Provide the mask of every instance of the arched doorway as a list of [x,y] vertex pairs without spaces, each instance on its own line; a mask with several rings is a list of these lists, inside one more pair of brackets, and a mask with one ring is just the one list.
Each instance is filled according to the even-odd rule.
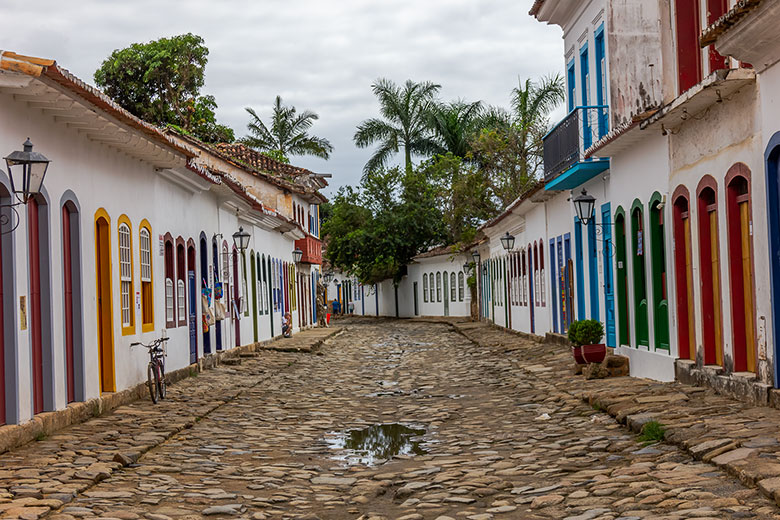
[[[208,248],[205,233],[201,233],[200,238],[200,268],[201,288],[208,288],[208,275],[209,271],[208,260]],[[203,355],[212,353],[211,352],[210,330],[203,330]],[[202,307],[204,302],[205,296],[202,296]],[[201,312],[205,313],[206,309],[204,307]]]
[[770,139],[765,152],[765,165],[768,223],[768,234],[770,266],[772,315],[774,346],[774,381],[775,387],[780,386],[780,364],[776,361],[780,359],[780,314],[780,132],[776,132]]
[[700,279],[702,294],[702,321],[704,352],[704,365],[723,365],[722,317],[720,304],[721,290],[719,255],[717,201],[716,182],[711,176],[707,176],[700,181],[698,191],[698,219],[699,227]]
[[101,392],[115,392],[114,346],[113,341],[112,283],[111,267],[110,230],[110,219],[107,213],[101,209],[95,215],[96,282],[97,288],[97,307],[99,379]]
[[239,279],[238,254],[237,248],[233,245],[232,254],[233,280],[233,299],[232,312],[234,316],[233,320],[234,324],[235,346],[237,347],[241,345],[240,334],[240,314],[241,310],[240,308]]
[[731,312],[734,348],[734,371],[756,372],[755,315],[752,240],[752,227],[750,187],[750,170],[744,163],[737,163],[729,169],[726,178],[726,192],[731,300]]
[[679,186],[673,195],[673,218],[674,222],[673,233],[675,245],[674,251],[677,321],[678,356],[682,359],[696,360],[695,328],[694,319],[693,278],[690,212],[688,190],[683,186]]
[[628,282],[627,253],[626,224],[626,219],[624,210],[619,206],[615,213],[615,229],[616,267],[617,280],[616,285],[617,292],[618,328],[618,339],[620,345],[631,346],[629,323]]
[[63,281],[64,337],[66,368],[66,394],[68,403],[85,400],[83,321],[81,264],[80,215],[79,208],[74,198],[63,198],[64,202],[61,205]]
[[650,237],[651,253],[653,318],[654,324],[654,340],[656,349],[669,350],[669,326],[666,263],[665,244],[665,226],[662,199],[661,195],[656,191],[649,201],[650,224]]
[[253,319],[253,338],[256,343],[258,340],[258,316],[257,293],[256,272],[256,256],[254,251],[250,251],[250,278],[252,298],[252,308],[251,312]]
[[631,210],[632,238],[632,264],[634,299],[634,305],[637,345],[644,346],[649,346],[649,329],[647,285],[645,263],[645,251],[643,209],[640,201],[635,200]]
[[[220,268],[218,244],[216,238],[213,238],[212,242],[213,284],[212,290],[216,288],[216,284],[219,283],[220,277]],[[215,342],[216,350],[219,351],[223,349],[222,338],[222,320],[216,320],[214,328],[215,330]],[[214,291],[213,296],[215,299],[215,307],[216,305],[216,291]]]
[[187,243],[187,276],[188,300],[188,321],[190,364],[196,363],[198,355],[197,348],[197,303],[196,276],[195,272],[196,268],[195,249],[195,242],[190,238]]

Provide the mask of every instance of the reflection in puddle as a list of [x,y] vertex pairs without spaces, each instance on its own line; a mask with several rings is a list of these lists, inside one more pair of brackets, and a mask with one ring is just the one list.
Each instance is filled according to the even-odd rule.
[[366,428],[338,433],[334,432],[325,440],[331,447],[340,451],[334,458],[345,462],[351,465],[376,465],[381,464],[397,455],[422,455],[428,452],[422,447],[425,429],[403,425],[398,423],[373,425]]

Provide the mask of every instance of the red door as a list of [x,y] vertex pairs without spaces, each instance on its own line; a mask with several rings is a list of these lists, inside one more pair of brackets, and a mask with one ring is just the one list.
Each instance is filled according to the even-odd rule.
[[30,332],[32,344],[33,394],[33,408],[34,414],[42,413],[44,407],[43,394],[43,367],[41,309],[40,247],[39,240],[39,203],[34,199],[30,199],[27,205],[28,209],[28,228],[30,275]]
[[74,359],[73,326],[73,300],[72,277],[72,250],[71,246],[70,213],[66,206],[62,206],[62,213],[63,245],[63,267],[64,289],[65,335],[67,382],[67,399],[69,403],[75,401],[75,382]]

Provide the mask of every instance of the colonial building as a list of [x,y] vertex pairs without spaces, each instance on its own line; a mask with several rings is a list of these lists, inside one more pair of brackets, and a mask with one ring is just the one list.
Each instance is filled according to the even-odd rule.
[[[318,204],[323,200],[316,190],[325,185],[322,177],[303,171],[289,179],[272,167],[259,167],[185,137],[165,132],[136,118],[99,91],[69,73],[52,60],[27,57],[5,51],[0,54],[0,144],[7,154],[20,148],[27,137],[51,161],[41,192],[19,205],[6,172],[0,172],[0,258],[2,313],[0,324],[0,423],[21,423],[42,412],[58,410],[72,403],[128,388],[146,379],[147,352],[130,344],[168,335],[167,370],[183,368],[217,351],[280,335],[280,313],[291,310],[296,328],[315,323],[312,285],[317,278]],[[241,253],[232,236],[242,230],[249,234],[249,247]],[[293,259],[296,245],[309,255],[297,266]]]

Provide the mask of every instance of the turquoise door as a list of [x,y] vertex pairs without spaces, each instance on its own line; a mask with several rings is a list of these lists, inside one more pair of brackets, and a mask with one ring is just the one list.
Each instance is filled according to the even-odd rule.
[[[612,249],[614,246],[612,242],[612,230],[610,225],[603,225],[603,232],[604,245],[603,252],[604,276],[605,316],[605,328],[607,345],[614,348],[616,345],[616,329],[614,303],[613,269],[612,260]],[[603,223],[611,222],[611,208],[609,202],[601,207]]]

